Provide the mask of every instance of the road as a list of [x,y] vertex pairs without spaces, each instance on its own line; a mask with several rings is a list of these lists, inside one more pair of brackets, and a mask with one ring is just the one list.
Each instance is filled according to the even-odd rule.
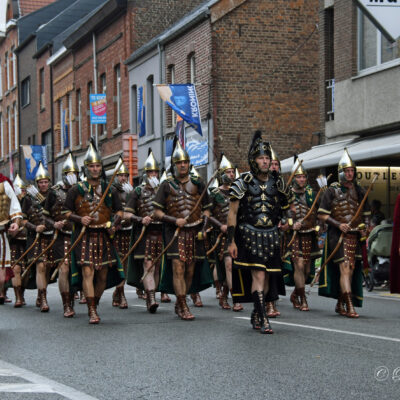
[[35,292],[27,291],[28,306],[15,310],[11,304],[0,306],[0,400],[119,399],[292,399],[399,399],[400,388],[400,298],[376,291],[365,294],[364,308],[358,310],[361,318],[355,320],[339,316],[333,312],[335,304],[333,300],[318,297],[314,290],[309,297],[310,312],[303,312],[293,309],[287,296],[280,299],[278,307],[283,316],[271,321],[275,334],[263,335],[251,329],[249,321],[251,305],[246,303],[244,312],[236,313],[218,308],[214,288],[202,293],[204,308],[191,308],[197,319],[192,322],[181,321],[173,313],[173,303],[160,305],[157,314],[151,315],[146,312],[144,301],[137,299],[134,288],[127,288],[128,310],[114,309],[111,305],[111,291],[105,292],[98,310],[102,320],[99,326],[89,326],[86,306],[76,304],[77,315],[72,319],[63,319],[60,295],[56,285],[50,285],[49,290],[50,313],[42,313],[34,306]]

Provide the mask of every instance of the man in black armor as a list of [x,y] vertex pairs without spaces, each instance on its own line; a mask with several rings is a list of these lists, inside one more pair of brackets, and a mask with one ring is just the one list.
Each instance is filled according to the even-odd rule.
[[277,188],[277,174],[270,171],[271,152],[269,143],[262,140],[261,132],[257,131],[254,135],[248,154],[248,160],[251,171],[243,173],[233,183],[230,190],[231,200],[228,217],[228,232],[229,252],[234,260],[233,267],[236,273],[233,278],[234,297],[241,298],[245,301],[253,301],[255,306],[250,319],[254,329],[260,329],[261,333],[269,334],[273,332],[266,314],[265,301],[265,295],[268,291],[269,275],[276,273],[281,273],[281,265],[280,244],[278,228],[279,219],[282,211],[289,208],[287,196]]
[[51,226],[57,231],[57,238],[52,248],[53,250],[56,265],[61,264],[58,270],[58,280],[59,288],[62,299],[65,318],[72,318],[75,314],[73,308],[72,293],[70,292],[69,275],[70,257],[64,258],[71,245],[72,223],[66,219],[66,215],[68,211],[64,206],[68,190],[76,183],[79,172],[79,169],[70,152],[62,168],[62,184],[58,184],[54,186],[49,190],[45,203],[43,212],[45,216],[46,223]]
[[[132,192],[133,188],[128,181],[129,179],[129,171],[123,161],[122,156],[118,165],[121,165],[117,173],[115,181],[113,184],[115,194],[119,197],[122,207],[125,207],[127,203],[127,197]],[[118,253],[121,260],[123,259],[129,250],[130,239],[132,227],[132,222],[124,218],[121,222],[121,228],[115,233],[114,240],[114,245]],[[122,309],[128,309],[128,304],[124,292],[125,280],[116,287],[112,297],[112,306]],[[127,261],[124,262],[124,272],[126,277],[127,269]]]

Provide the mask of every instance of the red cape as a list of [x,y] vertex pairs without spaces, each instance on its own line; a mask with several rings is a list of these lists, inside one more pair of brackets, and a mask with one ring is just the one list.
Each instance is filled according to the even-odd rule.
[[391,293],[400,293],[400,257],[399,253],[400,243],[400,193],[396,200],[394,211],[393,222],[394,220],[393,230],[392,241],[390,263],[390,289]]
[[5,182],[3,181],[8,181],[13,189],[13,185],[10,179],[2,174],[0,172],[0,183]]

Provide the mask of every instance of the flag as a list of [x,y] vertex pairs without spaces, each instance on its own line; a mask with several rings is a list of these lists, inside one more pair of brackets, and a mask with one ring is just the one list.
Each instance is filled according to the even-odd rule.
[[145,136],[146,132],[145,109],[145,101],[144,90],[143,86],[138,88],[138,92],[137,95],[138,97],[137,102],[138,106],[137,111],[138,112],[137,119],[139,137],[141,137]]
[[22,145],[24,155],[26,170],[26,180],[34,180],[40,161],[42,162],[45,169],[47,170],[48,168],[47,158],[46,145],[40,146],[42,145]]
[[185,136],[184,121],[177,113],[175,132],[182,147],[183,148],[185,148]]
[[167,84],[163,85],[157,85],[158,92],[163,100],[185,121],[190,125],[202,136],[200,111],[195,86],[192,84]]
[[69,141],[68,126],[66,122],[66,117],[67,109],[63,109],[62,112],[62,118],[61,125],[63,140],[63,148],[68,148],[69,146]]

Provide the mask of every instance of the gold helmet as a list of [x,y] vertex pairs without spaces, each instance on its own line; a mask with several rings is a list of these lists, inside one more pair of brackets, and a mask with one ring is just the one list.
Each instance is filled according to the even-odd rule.
[[172,154],[172,159],[171,157],[172,164],[174,164],[180,161],[190,161],[190,159],[189,155],[185,149],[183,149],[181,145],[179,140],[177,140]]
[[164,171],[160,179],[160,184],[167,179],[167,176],[166,171]]
[[222,174],[228,169],[235,169],[234,165],[229,161],[227,157],[223,154],[221,160],[219,167],[219,173]]
[[67,157],[63,165],[62,169],[62,173],[65,174],[72,172],[79,173],[79,169],[77,164],[73,158],[72,153],[70,152]]
[[13,182],[13,186],[16,187],[16,186],[20,188],[21,189],[25,189],[27,185],[25,183],[20,177],[18,173],[17,174]]
[[236,168],[235,171],[235,179],[237,179],[241,176],[240,175],[238,168]]
[[144,170],[147,171],[159,171],[159,167],[158,163],[155,158],[151,149],[150,147],[147,159],[145,161],[144,166]]
[[[338,165],[338,174],[339,180],[340,182],[344,182],[346,181],[344,173],[344,169],[352,167],[355,171],[356,173],[356,166],[349,154],[347,148],[344,148],[344,151]],[[354,174],[354,176],[353,181],[356,176],[356,174]]]
[[95,163],[102,163],[101,157],[99,155],[94,145],[90,141],[89,146],[84,159],[84,163],[85,165],[89,165]]
[[129,176],[129,171],[123,160],[122,156],[120,156],[119,160],[116,166],[117,169],[118,165],[119,165],[118,173],[117,171],[116,175],[128,174]]
[[51,180],[49,172],[45,169],[41,161],[39,162],[39,166],[35,176],[35,182],[38,182],[39,180],[46,179]]
[[192,165],[190,170],[190,174],[197,178],[201,178],[198,172],[194,166]]
[[271,161],[278,161],[279,165],[280,164],[280,160],[276,153],[273,149],[271,145],[270,150],[271,148]]
[[218,188],[219,186],[219,182],[217,178],[216,177],[210,185],[210,188]]

